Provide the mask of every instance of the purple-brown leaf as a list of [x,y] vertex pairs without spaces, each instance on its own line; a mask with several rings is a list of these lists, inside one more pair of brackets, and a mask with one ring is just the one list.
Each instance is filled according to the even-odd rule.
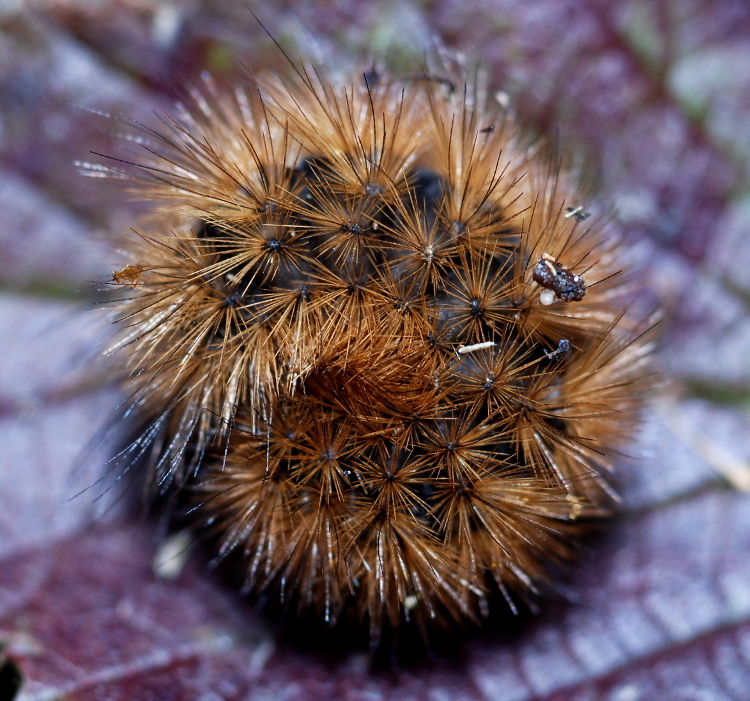
[[607,534],[594,541],[568,583],[575,603],[549,604],[517,634],[491,633],[466,642],[461,656],[390,672],[375,669],[359,649],[331,660],[280,641],[270,626],[193,555],[176,581],[157,579],[151,564],[159,542],[152,522],[115,510],[97,519],[99,485],[68,501],[103,473],[115,436],[96,437],[122,396],[82,373],[104,329],[94,313],[84,310],[88,283],[113,272],[101,227],[123,230],[132,223],[132,208],[117,189],[79,176],[73,161],[98,160],[87,151],[115,153],[118,124],[79,107],[148,120],[171,101],[175,81],[196,82],[204,68],[228,83],[246,66],[278,64],[279,56],[242,2],[36,1],[19,10],[10,2],[0,8],[0,445],[0,650],[0,695],[11,661],[24,679],[17,699],[201,699],[315,699],[449,701],[750,699],[750,499],[741,487],[741,467],[750,465],[750,207],[747,193],[750,156],[750,8],[739,0],[542,0],[436,0],[430,3],[346,2],[256,6],[261,19],[285,42],[333,56],[384,51],[416,59],[432,38],[481,60],[524,122],[571,153],[599,194],[588,206],[614,205],[624,232],[636,244],[649,288],[666,309],[657,373],[663,386],[644,420],[642,438],[621,470],[623,510]]

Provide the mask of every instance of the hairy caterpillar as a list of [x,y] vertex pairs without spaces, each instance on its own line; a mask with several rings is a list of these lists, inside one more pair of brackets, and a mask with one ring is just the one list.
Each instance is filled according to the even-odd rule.
[[609,483],[613,454],[627,442],[637,416],[639,383],[649,347],[641,326],[624,315],[631,289],[621,271],[624,249],[603,223],[585,213],[572,178],[541,150],[527,147],[507,110],[490,102],[480,82],[412,75],[407,81],[371,70],[345,83],[312,66],[286,79],[264,75],[230,95],[212,89],[192,93],[193,105],[138,137],[144,149],[129,169],[107,168],[112,177],[128,177],[139,196],[155,206],[110,284],[123,293],[112,306],[119,331],[111,350],[129,374],[130,410],[145,428],[123,455],[128,462],[147,461],[146,494],[187,499],[194,517],[219,541],[219,557],[237,556],[248,592],[329,621],[353,620],[367,626],[375,646],[383,630],[414,621],[425,630],[483,619],[493,598],[528,599],[551,584],[556,566],[571,557],[583,521],[608,514],[614,495]]

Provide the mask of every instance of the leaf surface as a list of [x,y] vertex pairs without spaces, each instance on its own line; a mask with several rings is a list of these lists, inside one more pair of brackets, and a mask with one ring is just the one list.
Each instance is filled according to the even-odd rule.
[[86,280],[107,279],[112,267],[100,230],[127,228],[136,209],[116,190],[76,175],[73,160],[98,160],[87,151],[114,153],[118,123],[80,110],[79,106],[145,119],[172,101],[174,77],[198,83],[203,68],[231,84],[236,65],[271,66],[280,58],[241,2],[144,4],[131,0],[59,1],[0,11],[0,247],[0,639],[24,679],[18,700],[234,699],[451,701],[747,699],[750,690],[750,497],[731,487],[732,469],[750,462],[750,188],[750,75],[741,69],[750,57],[750,8],[738,0],[651,0],[608,2],[601,0],[437,0],[427,3],[287,3],[260,13],[275,34],[332,54],[392,44],[395,59],[436,38],[482,60],[523,121],[581,158],[581,170],[599,193],[591,205],[612,204],[645,269],[646,284],[665,310],[657,373],[663,385],[645,417],[641,439],[620,475],[624,510],[607,533],[593,542],[569,581],[574,603],[548,605],[517,634],[490,633],[465,643],[461,655],[391,672],[373,669],[366,654],[356,650],[333,660],[279,641],[267,623],[210,572],[197,553],[174,582],[156,578],[151,564],[159,542],[153,523],[116,509],[96,520],[96,487],[69,502],[69,498],[100,475],[114,437],[93,441],[122,396],[105,384],[87,384],[83,371],[105,330],[87,307]]

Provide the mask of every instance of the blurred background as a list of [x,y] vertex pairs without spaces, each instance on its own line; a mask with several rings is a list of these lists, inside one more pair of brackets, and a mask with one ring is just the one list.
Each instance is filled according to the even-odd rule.
[[[352,0],[305,2],[104,0],[0,0],[0,694],[10,699],[15,678],[24,677],[18,698],[115,699],[422,699],[553,700],[750,699],[750,280],[750,4],[742,0]],[[150,566],[156,543],[147,523],[114,516],[91,527],[92,498],[67,499],[101,472],[107,449],[79,457],[119,399],[113,389],[82,381],[80,367],[103,328],[91,308],[91,285],[119,267],[111,243],[134,222],[139,210],[114,184],[80,176],[76,163],[117,152],[121,125],[101,113],[152,123],[174,103],[175,87],[199,83],[204,70],[226,86],[242,80],[244,70],[278,69],[284,60],[252,13],[290,53],[343,66],[374,58],[409,71],[438,45],[488,69],[493,92],[499,91],[529,130],[560,144],[595,194],[592,206],[612,212],[644,268],[643,285],[665,310],[656,367],[663,386],[649,408],[632,464],[622,469],[623,514],[571,577],[572,604],[556,604],[512,634],[501,631],[470,640],[457,658],[390,673],[376,671],[361,650],[329,660],[287,645],[202,566],[192,563],[173,581],[158,579]]]

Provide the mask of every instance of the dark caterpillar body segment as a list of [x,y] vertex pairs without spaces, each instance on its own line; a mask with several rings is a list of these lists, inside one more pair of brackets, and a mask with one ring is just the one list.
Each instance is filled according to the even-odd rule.
[[285,83],[272,76],[233,96],[196,97],[196,107],[154,134],[135,176],[139,195],[157,203],[157,212],[112,283],[127,293],[116,309],[121,334],[113,348],[129,371],[133,409],[151,424],[138,446],[150,445],[149,494],[187,490],[197,502],[199,518],[220,541],[220,555],[239,554],[247,592],[318,614],[332,624],[345,618],[364,621],[376,642],[381,630],[412,620],[438,625],[482,619],[493,591],[527,598],[548,584],[553,567],[570,557],[581,520],[606,514],[613,494],[609,484],[612,456],[630,436],[638,408],[637,385],[648,349],[639,327],[622,314],[628,292],[620,274],[623,252],[604,224],[565,214],[578,199],[571,178],[550,168],[549,160],[524,146],[510,117],[493,114],[482,90],[434,81],[358,80],[343,85],[310,69]]

